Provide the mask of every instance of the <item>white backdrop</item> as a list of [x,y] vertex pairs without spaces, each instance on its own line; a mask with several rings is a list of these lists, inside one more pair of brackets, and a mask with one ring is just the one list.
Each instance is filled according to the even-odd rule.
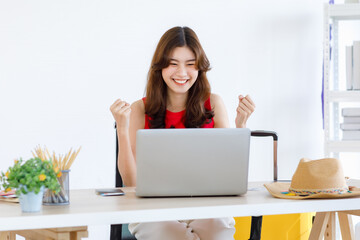
[[[323,140],[321,102],[323,0],[284,0],[266,1],[234,0],[222,1],[218,0],[202,1],[187,0],[179,1],[114,0],[16,1],[0,1],[0,170],[4,171],[18,157],[29,158],[34,147],[39,144],[59,153],[65,153],[72,147],[83,147],[71,170],[70,185],[71,189],[82,188],[108,187],[114,185],[115,167],[115,134],[109,106],[119,97],[132,102],[143,96],[147,72],[156,45],[162,34],[168,29],[175,26],[190,26],[197,33],[211,63],[212,69],[208,75],[214,92],[223,97],[233,128],[238,94],[250,94],[258,107],[248,123],[248,128],[273,130],[279,133],[279,178],[290,178],[300,158],[323,158]],[[251,153],[250,180],[270,179],[272,171],[272,141],[268,139],[253,139]]]

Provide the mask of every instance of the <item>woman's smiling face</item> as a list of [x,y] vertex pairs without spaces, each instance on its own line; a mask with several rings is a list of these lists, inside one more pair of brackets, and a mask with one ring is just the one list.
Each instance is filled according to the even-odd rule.
[[195,55],[190,48],[185,46],[183,47],[176,47],[170,55],[170,63],[168,67],[162,69],[162,76],[168,88],[168,93],[187,93],[187,92],[195,82],[198,76],[198,70],[195,65],[196,61]]

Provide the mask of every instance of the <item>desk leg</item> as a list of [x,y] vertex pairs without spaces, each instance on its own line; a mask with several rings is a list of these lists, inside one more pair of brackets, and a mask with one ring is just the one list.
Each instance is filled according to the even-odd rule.
[[342,213],[345,213],[353,215],[360,216],[360,210],[350,210],[348,211],[342,211]]
[[87,238],[88,236],[88,232],[87,230],[85,231],[77,231],[77,232],[75,231],[70,233],[70,240],[81,240],[83,238]]
[[10,232],[10,240],[16,240],[16,234],[14,232]]
[[10,232],[0,232],[0,240],[10,240]]
[[336,212],[330,212],[330,214],[326,227],[324,238],[324,240],[336,240]]
[[18,230],[13,232],[16,233],[14,234],[21,236],[27,240],[49,240],[49,238],[44,235],[37,232],[38,231],[28,230]]
[[341,231],[342,239],[353,240],[355,239],[355,235],[353,227],[352,218],[352,216],[348,214],[340,212],[338,212],[339,223]]
[[[20,230],[12,232],[12,233],[17,234],[23,237],[27,240],[80,240],[83,238],[89,237],[88,236],[87,226],[81,226],[83,227],[78,227],[56,228],[42,229],[24,230]],[[15,237],[14,239],[10,238],[0,238],[0,240],[15,240]],[[6,233],[8,232],[3,232]]]
[[315,216],[315,220],[314,221],[313,226],[310,233],[309,240],[322,240],[324,236],[327,224],[330,217],[330,212],[317,212]]
[[0,232],[0,240],[16,240],[16,234],[12,232]]

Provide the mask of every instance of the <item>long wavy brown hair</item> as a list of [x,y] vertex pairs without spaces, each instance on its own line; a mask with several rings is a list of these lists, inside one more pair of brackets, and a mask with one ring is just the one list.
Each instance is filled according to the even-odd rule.
[[209,123],[214,115],[213,109],[207,109],[204,107],[204,103],[210,95],[211,91],[209,82],[205,73],[210,70],[210,64],[201,45],[197,36],[193,30],[187,27],[175,27],[168,30],[161,38],[158,44],[153,57],[148,75],[146,90],[146,95],[145,112],[149,118],[150,128],[165,128],[165,121],[167,94],[167,86],[162,77],[162,69],[168,67],[170,63],[170,55],[176,47],[189,47],[193,52],[196,58],[195,65],[198,70],[198,75],[197,79],[193,85],[189,90],[186,105],[186,110],[183,121],[186,128],[199,128],[205,123]]

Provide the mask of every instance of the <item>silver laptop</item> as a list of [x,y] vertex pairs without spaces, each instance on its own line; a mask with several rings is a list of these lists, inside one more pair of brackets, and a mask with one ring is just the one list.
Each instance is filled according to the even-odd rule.
[[201,196],[240,195],[246,193],[248,180],[248,169],[250,138],[250,129],[219,128],[214,129],[150,129],[137,131],[136,146],[137,176],[136,196],[145,197],[188,196]]

